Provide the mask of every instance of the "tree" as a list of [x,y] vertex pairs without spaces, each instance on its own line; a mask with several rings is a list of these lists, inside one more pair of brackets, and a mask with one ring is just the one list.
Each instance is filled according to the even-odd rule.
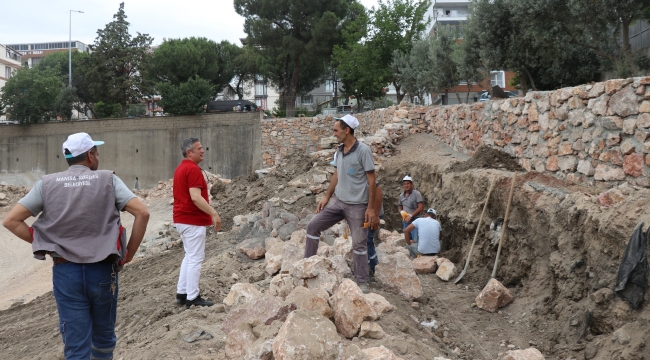
[[247,35],[247,42],[258,51],[262,59],[261,70],[279,89],[289,117],[294,115],[296,94],[301,93],[301,88],[312,86],[309,90],[313,89],[313,84],[320,79],[325,69],[325,64],[331,56],[334,46],[340,39],[341,28],[352,0],[234,0],[235,11],[245,18],[244,30]]
[[152,83],[143,76],[147,71],[148,60],[151,44],[153,39],[146,34],[137,33],[136,37],[132,37],[129,32],[129,27],[124,10],[124,3],[120,3],[119,11],[114,15],[114,21],[107,24],[103,30],[98,30],[92,53],[88,59],[88,80],[96,97],[106,102],[120,104],[122,117],[126,117],[127,104],[140,102],[144,94],[150,93]]
[[186,82],[176,85],[169,82],[158,83],[157,87],[161,93],[161,97],[160,104],[166,112],[176,115],[195,115],[204,112],[204,107],[212,97],[214,92],[214,87],[208,80],[195,76]]
[[[92,111],[90,104],[94,102],[95,98],[91,91],[91,87],[87,80],[88,64],[88,60],[89,54],[84,52],[73,51],[71,59],[72,61],[72,85],[74,89],[74,93],[72,93],[76,99],[74,106],[80,112]],[[62,76],[62,84],[68,84],[69,61],[68,52],[54,52],[47,55],[36,65],[41,68],[49,67],[58,69]],[[63,115],[62,118],[68,118]]]
[[11,118],[19,121],[22,123],[35,123],[50,120],[55,118],[55,105],[58,98],[63,87],[61,80],[61,75],[58,69],[36,67],[31,69],[25,68],[18,70],[5,84],[2,90],[2,101],[6,106]]
[[242,100],[245,95],[244,92],[244,83],[254,81],[258,71],[258,55],[252,47],[248,46],[245,46],[241,48],[237,47],[233,52],[235,56],[234,59],[233,64],[236,83],[235,88],[239,100]]
[[234,76],[233,64],[236,53],[237,46],[224,40],[219,44],[206,38],[197,37],[179,39],[167,39],[156,49],[151,58],[149,72],[156,82],[168,82],[177,86],[197,76],[210,82],[218,92],[231,81]]
[[73,87],[63,86],[54,102],[53,107],[53,111],[55,115],[59,117],[63,120],[72,120],[72,111],[76,102],[80,101],[76,95],[76,89]]

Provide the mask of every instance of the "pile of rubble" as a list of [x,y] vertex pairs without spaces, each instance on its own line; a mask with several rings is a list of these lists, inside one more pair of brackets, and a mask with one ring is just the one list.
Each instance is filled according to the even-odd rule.
[[0,208],[6,207],[10,206],[14,204],[28,193],[30,189],[22,186],[14,185],[10,185],[1,181],[0,186]]
[[[269,237],[252,237],[240,243],[236,248],[252,260],[264,259],[264,270],[271,279],[256,284],[235,282],[223,303],[228,311],[221,328],[226,335],[225,353],[229,359],[401,359],[384,346],[362,349],[355,343],[341,341],[356,338],[381,339],[387,336],[377,320],[395,307],[381,295],[374,293],[364,294],[352,279],[352,239],[346,235],[346,223],[337,224],[322,234],[317,255],[305,259],[306,224],[315,215],[305,209],[297,215],[285,211],[271,201],[265,203],[261,212],[235,216],[233,232],[251,228],[258,230],[257,234],[272,233]],[[424,295],[418,274],[436,274],[442,281],[450,281],[457,273],[456,267],[450,260],[440,257],[425,257],[409,260],[403,236],[398,233],[381,229],[379,237],[381,242],[377,247],[379,262],[375,275],[378,286],[410,302],[416,301]],[[504,359],[520,359],[514,350]]]

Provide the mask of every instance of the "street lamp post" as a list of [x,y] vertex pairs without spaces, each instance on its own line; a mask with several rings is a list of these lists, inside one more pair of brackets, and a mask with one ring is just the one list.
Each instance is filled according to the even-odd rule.
[[69,45],[68,43],[69,51],[69,85],[71,88],[72,82],[72,78],[71,59],[71,48],[72,50],[71,41],[71,13],[74,12],[81,13],[85,13],[82,11],[70,10],[69,17]]

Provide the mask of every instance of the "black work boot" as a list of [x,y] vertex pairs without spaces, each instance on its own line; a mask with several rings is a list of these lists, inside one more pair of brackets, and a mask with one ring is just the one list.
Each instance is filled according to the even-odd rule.
[[187,294],[181,294],[177,293],[176,296],[176,300],[175,300],[177,305],[185,305],[186,303],[187,298]]
[[200,295],[195,298],[196,299],[190,300],[186,300],[186,304],[185,302],[186,309],[189,309],[192,305],[197,306],[211,306],[215,303],[202,299]]

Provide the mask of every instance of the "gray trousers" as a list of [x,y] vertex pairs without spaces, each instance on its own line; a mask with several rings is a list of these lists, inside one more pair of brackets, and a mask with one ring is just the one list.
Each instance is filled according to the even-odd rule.
[[311,219],[307,227],[305,258],[316,255],[320,238],[321,232],[329,228],[345,218],[349,226],[351,234],[353,246],[354,275],[358,283],[367,283],[369,279],[369,275],[367,243],[368,228],[363,228],[364,219],[367,206],[366,204],[347,204],[342,202],[333,195],[325,207]]

